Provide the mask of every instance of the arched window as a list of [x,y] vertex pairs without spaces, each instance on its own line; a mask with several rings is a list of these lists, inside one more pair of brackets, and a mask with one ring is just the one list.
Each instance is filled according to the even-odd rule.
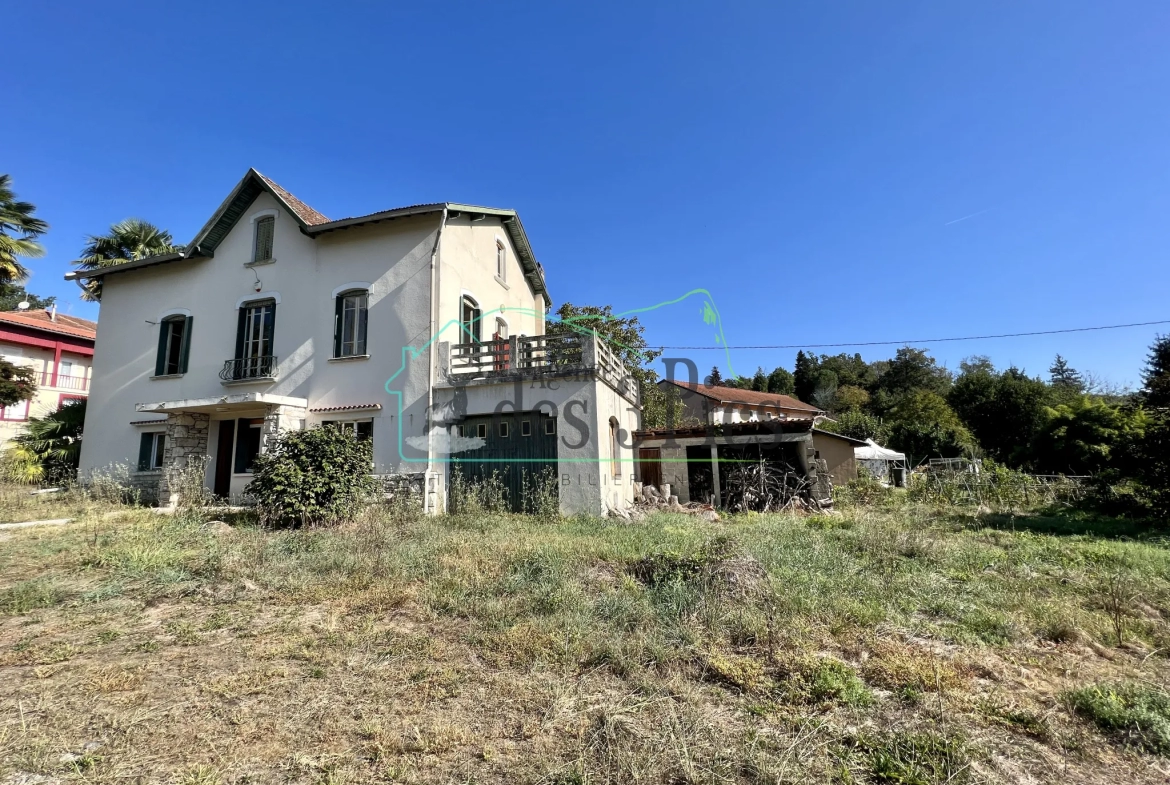
[[364,290],[349,290],[337,294],[335,298],[335,317],[334,358],[366,356],[367,352],[368,292]]
[[188,364],[191,328],[193,317],[178,314],[165,317],[160,323],[159,339],[155,373],[156,376],[176,375],[186,373]]
[[481,343],[481,311],[477,302],[469,295],[463,295],[461,303],[461,320],[462,334],[459,343]]
[[505,320],[497,317],[495,320],[495,332],[493,337],[498,340],[507,340],[509,337],[508,326]]

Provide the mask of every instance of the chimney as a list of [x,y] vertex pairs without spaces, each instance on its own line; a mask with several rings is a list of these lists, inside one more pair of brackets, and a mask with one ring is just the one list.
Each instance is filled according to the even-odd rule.
[[57,308],[55,303],[51,305],[50,315],[49,313],[51,322],[56,322],[57,312]]

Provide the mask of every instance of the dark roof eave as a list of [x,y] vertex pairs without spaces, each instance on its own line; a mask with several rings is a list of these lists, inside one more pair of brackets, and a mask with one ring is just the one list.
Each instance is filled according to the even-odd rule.
[[98,279],[111,274],[125,272],[148,267],[186,259],[196,260],[213,257],[211,252],[199,252],[196,248],[194,253],[180,252],[175,252],[122,263],[106,267],[89,270],[73,270],[64,275],[65,280],[90,279]]
[[868,442],[830,431],[818,428],[813,428],[813,433],[841,439],[857,446],[868,446]]

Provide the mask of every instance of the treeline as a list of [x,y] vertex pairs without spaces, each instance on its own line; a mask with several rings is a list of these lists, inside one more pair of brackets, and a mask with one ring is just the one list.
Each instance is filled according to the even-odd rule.
[[962,361],[957,374],[940,365],[923,349],[901,348],[892,359],[867,362],[858,354],[818,355],[798,351],[793,372],[783,368],[728,380],[713,368],[708,383],[790,395],[825,410],[832,419],[820,426],[861,439],[869,438],[905,453],[914,465],[932,457],[982,457],[1018,469],[1041,474],[1090,475],[1117,483],[1132,483],[1147,498],[1170,489],[1170,425],[1170,335],[1156,339],[1142,373],[1143,389],[1133,392],[1114,390],[1069,366],[1064,358],[1057,354],[1046,378],[1031,376],[1015,366],[1000,370],[984,355]]

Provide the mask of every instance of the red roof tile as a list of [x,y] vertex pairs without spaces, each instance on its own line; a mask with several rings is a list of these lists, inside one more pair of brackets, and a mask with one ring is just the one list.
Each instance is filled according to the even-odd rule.
[[721,386],[711,386],[671,380],[673,384],[719,402],[735,403],[749,405],[766,406],[817,413],[822,412],[819,408],[804,403],[793,397],[781,394],[761,392]]
[[77,317],[68,316],[60,313],[56,314],[55,322],[51,317],[50,312],[43,310],[32,310],[28,311],[18,311],[0,312],[0,322],[16,325],[93,340],[96,338],[97,322]]
[[331,222],[328,218],[303,202],[272,180],[257,172],[258,176],[275,192],[302,221],[309,225],[317,225]]

